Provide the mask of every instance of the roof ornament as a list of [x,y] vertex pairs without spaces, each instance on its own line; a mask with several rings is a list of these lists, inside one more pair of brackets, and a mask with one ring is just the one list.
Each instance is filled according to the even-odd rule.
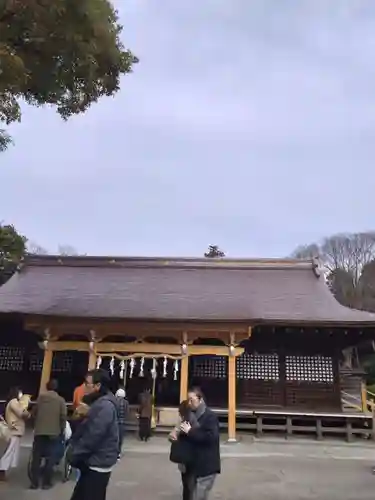
[[319,278],[323,275],[324,277],[325,271],[325,267],[320,257],[318,256],[314,257],[313,256],[312,262],[314,274],[315,274],[317,278]]

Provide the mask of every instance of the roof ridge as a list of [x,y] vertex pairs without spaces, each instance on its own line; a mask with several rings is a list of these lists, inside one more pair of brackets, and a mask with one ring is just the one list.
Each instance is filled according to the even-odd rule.
[[28,255],[24,260],[22,267],[37,266],[48,266],[55,267],[59,266],[76,267],[146,267],[150,268],[154,267],[209,268],[227,268],[252,269],[256,268],[285,269],[309,269],[313,270],[316,265],[313,260],[270,258],[226,258],[184,257],[145,257],[131,256],[127,257],[105,256],[72,256],[50,255]]

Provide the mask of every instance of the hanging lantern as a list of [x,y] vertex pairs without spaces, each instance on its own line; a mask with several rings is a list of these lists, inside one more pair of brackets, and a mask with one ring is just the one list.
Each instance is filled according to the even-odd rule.
[[102,363],[102,358],[100,355],[97,360],[96,367],[98,369],[99,369]]
[[144,363],[145,361],[143,356],[141,359],[140,366],[140,370],[139,375],[140,377],[144,377]]
[[109,369],[112,377],[114,374],[114,366],[115,360],[113,356],[112,357],[110,362]]
[[135,366],[136,363],[134,358],[131,358],[130,363],[130,369],[129,378],[132,378]]
[[174,363],[174,373],[173,378],[176,382],[177,379],[177,375],[179,370],[179,366],[177,358]]
[[125,361],[123,359],[120,364],[120,371],[119,376],[121,380],[124,380],[125,365]]
[[154,380],[155,380],[157,376],[157,371],[156,369],[157,365],[157,361],[155,357],[153,360],[153,366],[151,371],[151,375]]
[[166,356],[164,357],[163,366],[163,377],[165,378],[167,375],[167,369],[168,361]]

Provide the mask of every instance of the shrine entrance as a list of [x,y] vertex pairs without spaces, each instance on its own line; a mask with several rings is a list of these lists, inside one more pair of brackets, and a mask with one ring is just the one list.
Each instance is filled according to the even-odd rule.
[[97,358],[96,367],[110,372],[112,384],[111,388],[114,393],[120,387],[125,389],[127,396],[130,405],[138,405],[139,394],[146,389],[150,389],[156,406],[168,406],[175,407],[179,405],[180,389],[180,372],[181,356],[136,354],[115,352],[117,354],[100,352]]

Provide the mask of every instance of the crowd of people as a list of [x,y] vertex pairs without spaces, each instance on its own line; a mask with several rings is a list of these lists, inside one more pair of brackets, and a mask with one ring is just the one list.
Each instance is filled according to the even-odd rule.
[[[73,401],[74,412],[72,418],[68,421],[66,401],[58,394],[58,386],[56,380],[50,380],[47,386],[31,409],[22,399],[23,395],[19,389],[12,389],[6,406],[4,418],[0,426],[0,441],[7,443],[0,453],[0,481],[5,481],[9,470],[18,466],[21,440],[25,432],[27,419],[34,419],[34,438],[30,471],[31,489],[52,489],[54,467],[63,456],[75,472],[76,481],[71,500],[104,500],[112,471],[120,459],[129,408],[124,388],[119,388],[115,395],[110,390],[110,378],[107,372],[97,369],[88,372],[82,385],[75,390]],[[220,446],[218,418],[206,405],[200,388],[192,388],[188,393],[188,399],[182,402],[179,409],[179,422],[170,434],[170,460],[177,465],[181,475],[183,500],[206,500],[220,471]],[[146,442],[151,438],[153,403],[151,391],[147,389],[140,394],[138,411],[139,427],[139,439]]]

